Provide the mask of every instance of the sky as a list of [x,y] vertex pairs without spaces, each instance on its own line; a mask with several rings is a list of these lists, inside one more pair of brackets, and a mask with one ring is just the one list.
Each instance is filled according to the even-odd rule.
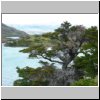
[[88,28],[88,27],[95,26],[99,26],[99,15],[97,14],[2,14],[2,23],[4,23],[5,24],[16,28],[30,33],[31,35],[31,32],[38,32],[36,33],[45,32],[52,31],[58,27],[60,26],[60,24],[66,21],[70,22],[73,25],[82,25]]

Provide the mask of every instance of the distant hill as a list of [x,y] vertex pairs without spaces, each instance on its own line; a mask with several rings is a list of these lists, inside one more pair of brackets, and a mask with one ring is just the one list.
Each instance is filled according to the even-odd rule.
[[2,23],[1,27],[2,29],[1,30],[2,42],[6,40],[6,37],[25,37],[29,36],[26,32],[18,30],[12,27],[6,25]]

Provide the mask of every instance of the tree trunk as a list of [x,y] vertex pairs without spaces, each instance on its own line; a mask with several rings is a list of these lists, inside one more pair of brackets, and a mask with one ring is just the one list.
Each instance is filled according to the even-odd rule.
[[67,64],[64,63],[62,66],[62,70],[66,70],[67,68]]
[[62,64],[62,69],[65,70],[66,70],[68,65],[72,60],[68,61],[64,61],[63,66]]
[[67,59],[63,61],[62,69],[65,70],[66,70],[68,66],[71,62],[73,59],[73,57],[69,57],[71,58],[65,58]]

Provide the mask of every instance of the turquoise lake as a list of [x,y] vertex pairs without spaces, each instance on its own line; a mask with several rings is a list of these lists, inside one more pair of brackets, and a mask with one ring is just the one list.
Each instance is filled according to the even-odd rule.
[[[27,66],[35,68],[42,66],[40,65],[42,64],[38,63],[41,59],[42,58],[38,59],[34,58],[36,59],[29,59],[28,56],[30,54],[26,53],[24,53],[18,52],[21,50],[25,48],[26,47],[5,47],[3,43],[2,45],[2,86],[13,86],[13,82],[17,79],[19,79],[18,74],[16,71],[16,67],[18,67],[23,68]],[[57,63],[56,65],[60,67]],[[42,60],[44,60],[43,58]]]

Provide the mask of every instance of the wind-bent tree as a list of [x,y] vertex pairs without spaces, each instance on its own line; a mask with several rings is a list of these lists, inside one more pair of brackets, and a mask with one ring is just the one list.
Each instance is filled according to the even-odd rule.
[[[74,84],[81,84],[80,82],[84,82],[84,78],[83,76],[87,77],[88,76],[92,78],[95,78],[93,77],[97,76],[97,66],[98,66],[97,62],[98,58],[97,59],[98,52],[97,54],[98,48],[98,44],[97,40],[98,36],[98,32],[96,27],[92,27],[88,29],[80,25],[73,26],[72,27],[70,23],[66,21],[57,29],[53,32],[51,32],[44,34],[40,35],[32,45],[26,49],[20,51],[26,53],[30,53],[29,57],[33,58],[38,57],[36,58],[41,57],[47,60],[45,61],[40,61],[40,62],[43,66],[36,69],[28,67],[22,69],[18,68],[17,67],[17,72],[18,72],[20,77],[23,77],[23,79],[16,80],[14,83],[14,85],[42,85],[40,86],[49,85],[49,86],[53,85],[58,86],[56,85],[63,86],[70,85],[77,80],[82,79],[82,80]],[[56,62],[62,66],[62,69],[56,69],[54,65]],[[81,52],[86,56],[78,57],[76,56]],[[74,62],[74,66],[71,65],[69,64],[73,62]],[[87,83],[87,80],[85,80],[85,83],[81,85],[83,85]],[[88,81],[89,82],[93,82],[93,79],[92,81]],[[51,63],[47,62],[48,61],[52,62]],[[90,55],[87,53],[91,53]],[[92,85],[90,84],[88,83],[88,85]]]
[[[34,45],[30,47],[27,49],[21,51],[26,52],[30,52],[30,57],[36,57],[40,56],[45,59],[51,61],[49,62],[58,63],[62,65],[62,69],[65,69],[63,70],[67,69],[68,63],[69,65],[71,61],[77,56],[79,48],[80,48],[83,42],[83,40],[82,36],[84,33],[85,29],[84,27],[80,25],[81,26],[71,26],[71,24],[67,22],[64,22],[64,23],[60,25],[62,26],[54,31],[56,32],[50,33],[47,35],[48,34],[43,35],[48,37],[48,38],[52,37],[51,38],[52,43],[47,45],[44,44],[46,43],[42,43],[38,45],[32,44]],[[58,60],[54,59],[56,58],[60,59]]]

